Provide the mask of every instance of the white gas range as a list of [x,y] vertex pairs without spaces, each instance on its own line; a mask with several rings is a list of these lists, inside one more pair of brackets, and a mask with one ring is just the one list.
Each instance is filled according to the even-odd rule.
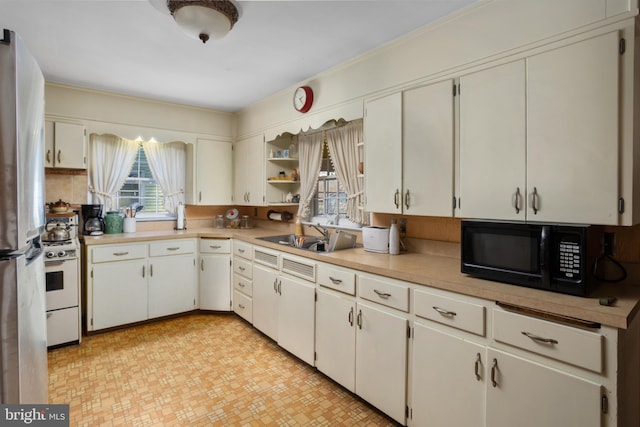
[[69,234],[69,239],[63,240],[49,240],[50,234],[45,230],[41,237],[43,247],[46,278],[47,341],[48,347],[71,343],[77,343],[81,342],[80,303],[80,247],[77,235],[77,214],[73,212],[66,213],[46,213],[47,229],[51,230],[55,227],[65,228]]

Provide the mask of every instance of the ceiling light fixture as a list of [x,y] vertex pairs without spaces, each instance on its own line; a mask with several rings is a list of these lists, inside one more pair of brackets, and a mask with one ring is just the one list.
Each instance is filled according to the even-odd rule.
[[190,37],[201,40],[205,44],[210,38],[217,39],[224,37],[231,29],[238,19],[239,14],[235,5],[229,0],[149,0],[152,5],[161,11],[170,13],[180,28]]

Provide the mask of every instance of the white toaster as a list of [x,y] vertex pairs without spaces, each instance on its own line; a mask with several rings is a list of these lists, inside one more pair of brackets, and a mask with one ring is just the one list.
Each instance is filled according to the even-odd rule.
[[388,253],[389,249],[389,227],[371,226],[366,226],[362,228],[363,245],[365,251],[380,253]]

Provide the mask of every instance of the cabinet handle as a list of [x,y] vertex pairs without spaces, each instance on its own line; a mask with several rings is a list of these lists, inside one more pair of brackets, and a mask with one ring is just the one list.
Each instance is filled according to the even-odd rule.
[[352,325],[353,327],[354,315],[354,308],[352,307],[351,306],[348,317],[348,321],[351,327]]
[[60,163],[61,161],[61,150],[58,150],[57,157],[57,162]]
[[201,202],[202,198],[202,193],[200,190],[199,194],[199,198],[198,201]]
[[245,284],[241,282],[238,282],[238,286],[242,288],[246,287],[245,286]]
[[212,249],[219,249],[222,247],[219,245],[210,245],[209,247]]
[[123,252],[114,252],[113,255],[116,256],[123,256],[129,254],[128,250]]
[[146,266],[143,266],[142,269],[142,277],[145,278]]
[[274,279],[273,285],[274,291],[275,292],[277,293],[277,279],[278,278]]
[[151,264],[150,266],[150,270],[149,274],[150,272],[150,277],[153,277],[153,264]]
[[201,271],[204,271],[204,259],[201,259],[201,261],[200,265]]
[[247,197],[246,201],[249,202],[250,202],[250,192],[247,192]]
[[457,313],[452,311],[446,310],[436,306],[431,307],[440,314],[444,316],[451,317],[452,317],[457,315]]
[[51,149],[47,150],[46,159],[46,161],[49,165],[51,162],[51,150],[49,150]]
[[281,297],[282,294],[281,289],[281,281],[278,281],[278,293]]
[[493,387],[496,388],[498,384],[496,380],[496,373],[498,369],[498,364],[497,359],[494,358],[492,363],[491,372],[491,382]]
[[521,209],[521,195],[519,187],[517,187],[516,192],[514,198],[514,205],[516,214],[520,214],[519,213]]
[[382,292],[375,289],[374,290],[374,291],[380,298],[387,299],[392,296],[390,293]]
[[537,192],[537,188],[535,187],[533,188],[532,199],[532,207],[534,214],[538,214],[537,213],[539,209],[538,202],[539,196]]
[[362,313],[360,309],[359,311],[356,320],[357,324],[359,329],[362,329]]
[[239,249],[241,248],[237,249],[239,253],[243,254],[245,251],[244,249]]
[[410,208],[410,193],[408,189],[405,194],[405,206],[407,210]]
[[171,251],[175,251],[180,249],[180,247],[169,247],[167,248],[166,249],[166,250]]
[[394,203],[397,209],[401,206],[399,204],[399,200],[400,194],[399,189],[396,189],[396,191],[394,195]]
[[521,333],[532,340],[541,343],[555,345],[559,343],[557,340],[551,338],[547,338],[541,337],[531,333],[524,331],[521,332]]
[[239,308],[244,310],[245,308],[245,306],[243,304],[239,303],[238,306]]
[[477,352],[477,356],[474,365],[474,371],[477,382],[481,380],[481,373],[480,375],[481,368],[480,370],[482,363],[481,358],[481,354]]
[[241,265],[241,266],[238,267],[239,270],[243,272],[247,269],[245,267]]
[[342,280],[341,279],[337,279],[330,276],[329,277],[329,278],[332,283],[337,285],[342,284]]

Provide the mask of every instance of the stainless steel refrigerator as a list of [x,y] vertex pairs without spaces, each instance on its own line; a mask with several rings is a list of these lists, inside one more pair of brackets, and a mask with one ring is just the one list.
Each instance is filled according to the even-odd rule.
[[47,383],[46,302],[44,265],[40,237],[44,223],[44,165],[43,161],[44,143],[43,135],[44,115],[44,79],[37,63],[18,36],[9,30],[4,30],[0,42],[0,195],[0,325],[0,403],[7,404],[45,404],[48,400]]

